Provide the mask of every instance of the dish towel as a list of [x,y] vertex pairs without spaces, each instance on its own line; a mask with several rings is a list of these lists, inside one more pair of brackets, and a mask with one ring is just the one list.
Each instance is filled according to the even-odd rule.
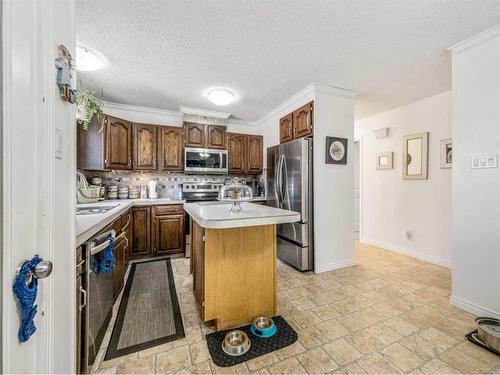
[[107,248],[103,252],[102,260],[98,260],[97,255],[98,254],[94,255],[94,260],[92,263],[93,265],[92,268],[95,274],[103,273],[108,273],[113,271],[115,263],[114,253],[114,249],[116,237],[111,236],[106,240],[109,240],[109,244]]
[[27,261],[23,264],[19,273],[16,277],[13,287],[13,291],[17,298],[18,299],[21,311],[21,321],[18,333],[18,338],[21,343],[28,341],[31,336],[35,333],[36,329],[34,321],[37,311],[37,305],[34,305],[37,295],[37,288],[38,282],[37,278],[33,276],[33,271],[38,263],[40,263],[43,259],[35,255],[30,261]]

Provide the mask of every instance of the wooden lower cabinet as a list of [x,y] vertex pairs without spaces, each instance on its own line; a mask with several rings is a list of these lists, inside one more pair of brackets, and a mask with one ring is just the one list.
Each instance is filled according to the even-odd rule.
[[193,267],[193,293],[199,309],[201,320],[206,321],[214,321],[218,330],[237,327],[251,323],[256,316],[275,316],[277,306],[276,251],[276,225],[270,225],[222,229],[202,228],[196,222],[192,222],[191,243],[191,260]]
[[166,255],[184,253],[184,214],[166,215],[157,215],[153,211],[152,223],[153,237],[153,255]]
[[204,257],[204,250],[205,248],[203,239],[204,235],[204,229],[198,225],[191,219],[191,258],[190,258],[193,277],[193,290],[199,311],[201,319],[204,320],[204,279],[205,275],[204,264],[205,264]]
[[164,255],[182,254],[185,250],[184,241],[184,210],[182,205],[160,205],[156,206],[139,206],[131,208],[131,218],[128,233],[129,238],[131,238],[127,254],[127,259],[133,259]]
[[145,207],[133,207],[131,210],[132,215],[131,228],[132,233],[131,235],[132,241],[129,245],[128,258],[133,259],[152,255],[151,238],[151,207]]
[[126,260],[127,240],[123,236],[115,245],[114,250],[115,264],[113,274],[113,295],[115,299],[120,292],[122,288],[124,283],[124,279],[126,268]]

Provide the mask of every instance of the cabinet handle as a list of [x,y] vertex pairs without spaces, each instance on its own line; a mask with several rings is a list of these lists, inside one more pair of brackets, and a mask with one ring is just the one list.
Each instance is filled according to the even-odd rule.
[[128,159],[128,165],[131,166],[131,157],[129,154]]
[[85,290],[80,286],[80,292],[82,297],[83,295],[83,303],[81,303],[79,307],[79,311],[82,311],[87,304],[87,291]]
[[128,216],[128,220],[124,227],[122,228],[122,232],[125,232],[127,230],[131,220],[131,215],[129,212]]

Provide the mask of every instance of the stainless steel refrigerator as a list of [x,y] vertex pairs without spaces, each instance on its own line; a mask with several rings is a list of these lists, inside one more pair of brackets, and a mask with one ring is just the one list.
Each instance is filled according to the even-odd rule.
[[309,138],[302,138],[271,147],[267,149],[267,187],[268,205],[298,212],[302,215],[300,222],[295,223],[279,224],[277,229],[278,237],[278,258],[302,271],[313,270],[314,264],[313,235],[314,231],[313,222],[313,141]]

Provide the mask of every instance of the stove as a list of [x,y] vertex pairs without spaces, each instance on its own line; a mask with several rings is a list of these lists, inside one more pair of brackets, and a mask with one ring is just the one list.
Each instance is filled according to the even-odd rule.
[[188,202],[207,201],[213,201],[217,200],[219,190],[224,184],[221,182],[184,182],[182,189],[184,199]]

